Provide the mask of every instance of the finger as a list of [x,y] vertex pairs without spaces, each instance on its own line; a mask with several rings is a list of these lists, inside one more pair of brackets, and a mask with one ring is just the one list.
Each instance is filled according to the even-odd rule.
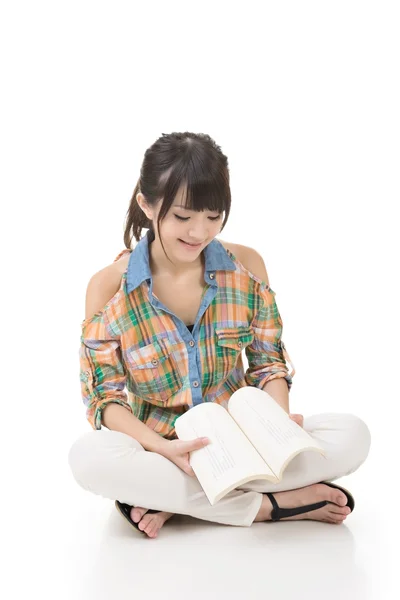
[[188,444],[188,451],[199,449],[205,446],[209,442],[208,438],[196,438],[195,440],[191,440]]
[[195,475],[194,471],[190,465],[186,465],[184,468],[185,473],[189,475],[189,476],[193,476]]

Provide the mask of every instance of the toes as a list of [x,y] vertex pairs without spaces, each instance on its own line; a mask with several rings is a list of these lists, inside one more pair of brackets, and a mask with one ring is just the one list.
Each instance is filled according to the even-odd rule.
[[158,532],[158,528],[152,513],[146,514],[148,509],[141,507],[132,507],[131,512],[131,518],[134,522],[138,524],[138,528],[145,533],[150,537],[157,537]]
[[149,537],[154,537],[154,535],[157,531],[157,525],[154,518],[152,514],[149,514],[144,516],[139,525],[139,528],[145,532]]
[[152,538],[157,537],[158,529],[150,526],[144,530],[147,535]]
[[336,499],[336,503],[341,506],[346,506],[347,502],[347,497],[343,494],[339,494]]
[[[318,492],[328,500],[328,502],[333,502],[341,506],[346,506],[347,502],[347,497],[345,493],[335,488],[332,488],[326,484],[322,484],[322,488],[318,486]],[[328,494],[328,497],[325,495]]]
[[330,504],[329,507],[329,511],[334,514],[342,515],[346,515],[347,516],[351,512],[350,508],[346,506],[344,507],[335,506],[334,504]]
[[131,511],[131,518],[134,522],[138,523],[142,518],[145,513],[146,513],[148,509],[140,507],[133,507]]
[[334,503],[341,507],[346,506],[348,501],[347,497],[345,493],[324,484],[317,484],[315,488],[315,492],[322,498],[327,500],[329,502]]
[[338,522],[338,523],[342,522],[346,519],[346,515],[334,513],[331,513],[328,518],[332,520],[332,522]]
[[332,516],[321,520],[324,522],[332,524],[341,524],[345,520],[345,516],[344,518],[335,518]]
[[150,525],[149,527],[145,529],[145,531],[149,537],[154,537],[155,533],[156,533],[156,529],[155,527]]
[[139,529],[142,531],[144,531],[146,527],[147,523],[143,521],[145,520],[143,519],[141,519],[138,525]]
[[141,521],[140,525],[142,525],[141,529],[146,533],[149,534],[151,533],[153,529],[153,525],[151,521],[146,515]]

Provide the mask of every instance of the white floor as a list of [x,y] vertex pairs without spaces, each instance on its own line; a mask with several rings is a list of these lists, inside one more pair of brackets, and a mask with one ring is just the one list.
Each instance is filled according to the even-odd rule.
[[369,460],[354,474],[339,481],[354,493],[356,508],[344,524],[338,526],[309,521],[256,523],[248,528],[230,527],[177,515],[166,524],[157,539],[149,539],[135,532],[116,510],[113,501],[85,492],[74,482],[65,459],[56,476],[48,477],[44,455],[41,474],[27,474],[32,486],[31,499],[6,513],[9,527],[18,528],[20,533],[13,538],[19,568],[12,578],[13,591],[19,588],[19,593],[6,598],[22,597],[22,591],[35,596],[72,600],[122,600],[136,598],[143,600],[162,597],[166,599],[263,598],[284,599],[299,598],[333,600],[396,599],[400,597],[394,569],[397,565],[398,549],[389,552],[387,545],[397,527],[397,505],[392,511],[386,488],[372,475],[379,461],[372,449]]

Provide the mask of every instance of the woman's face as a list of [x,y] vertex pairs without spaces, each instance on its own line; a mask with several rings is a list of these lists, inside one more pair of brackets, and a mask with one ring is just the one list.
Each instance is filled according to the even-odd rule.
[[[172,261],[180,263],[185,262],[191,262],[198,258],[200,254],[209,243],[217,236],[221,229],[223,220],[224,213],[219,213],[216,211],[205,210],[200,212],[183,208],[183,202],[180,196],[177,196],[174,201],[169,210],[160,224],[160,231],[165,250]],[[156,227],[158,215],[161,209],[161,200],[152,212],[153,228],[155,232],[155,241],[159,241]]]

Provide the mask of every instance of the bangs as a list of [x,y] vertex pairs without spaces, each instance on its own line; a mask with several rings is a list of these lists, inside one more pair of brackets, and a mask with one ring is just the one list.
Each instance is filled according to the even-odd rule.
[[164,178],[164,182],[160,181],[160,187],[158,197],[164,199],[162,208],[160,214],[161,220],[168,211],[174,202],[179,199],[179,202],[182,207],[195,211],[215,211],[219,213],[225,212],[227,218],[230,210],[231,196],[229,182],[229,176],[226,170],[217,171],[210,169],[201,168],[198,162],[196,166],[193,159],[186,165],[179,164],[174,166]]
[[216,184],[217,182],[210,178],[201,182],[197,181],[183,181],[180,187],[182,194],[180,197],[180,201],[183,207],[195,211],[215,211],[221,213],[227,210],[229,205],[229,201],[224,192],[224,188],[219,189]]

